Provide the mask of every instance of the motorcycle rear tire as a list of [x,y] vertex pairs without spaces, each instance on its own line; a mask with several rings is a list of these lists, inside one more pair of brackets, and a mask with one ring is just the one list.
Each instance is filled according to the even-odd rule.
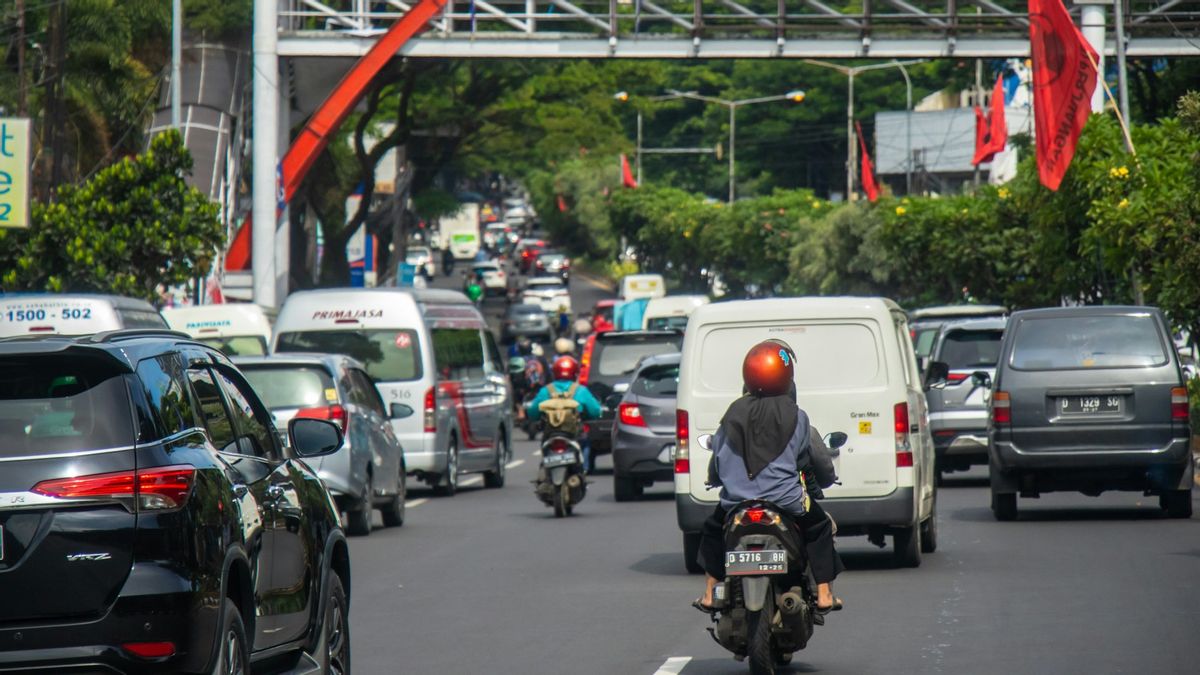
[[565,485],[554,492],[553,505],[555,517],[560,518],[567,516],[570,512],[567,502],[568,498],[565,493]]
[[751,675],[774,675],[776,671],[776,661],[771,642],[771,622],[775,612],[773,590],[768,589],[767,596],[760,612],[753,612],[747,611],[747,633],[748,637],[747,654]]

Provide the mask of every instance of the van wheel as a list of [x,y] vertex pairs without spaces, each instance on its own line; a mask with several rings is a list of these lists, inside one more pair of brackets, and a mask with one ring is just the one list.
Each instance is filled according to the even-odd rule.
[[500,431],[501,435],[495,447],[496,457],[496,464],[493,470],[484,473],[484,485],[488,488],[500,488],[504,487],[506,478],[506,465],[508,454],[507,445],[503,438],[503,430]]
[[247,675],[249,666],[249,644],[246,637],[243,619],[235,603],[230,598],[225,598],[222,610],[222,627],[219,637],[219,644],[216,662],[212,671],[212,675]]
[[1193,511],[1192,498],[1192,494],[1191,490],[1175,490],[1166,492],[1160,495],[1160,506],[1166,513],[1169,518],[1187,519],[1192,517]]
[[405,504],[407,495],[406,482],[406,473],[402,464],[399,471],[399,476],[397,486],[397,493],[384,509],[381,510],[383,520],[385,527],[396,527],[404,525],[405,513]]
[[617,502],[628,502],[637,500],[643,493],[643,487],[640,481],[635,478],[625,477],[614,475],[614,497]]
[[921,563],[921,556],[922,550],[921,537],[923,526],[915,525],[897,531],[893,536],[894,560],[897,566],[913,568],[918,567]]
[[995,519],[999,521],[1011,521],[1016,520],[1018,511],[1017,502],[1017,495],[1014,493],[1002,493],[992,492],[991,506]]
[[370,534],[371,530],[373,491],[373,476],[368,472],[364,496],[356,506],[355,510],[348,512],[347,517],[347,533],[353,536],[365,536]]
[[457,492],[458,484],[458,451],[456,438],[452,435],[449,441],[449,445],[447,451],[447,468],[441,479],[434,487],[434,492],[441,496],[452,496]]
[[938,529],[937,516],[937,499],[935,494],[934,501],[930,516],[921,526],[921,553],[932,553],[936,551],[937,547],[937,533]]
[[705,571],[699,561],[701,534],[697,533],[685,532],[683,536],[684,559],[686,571],[690,574],[700,574]]

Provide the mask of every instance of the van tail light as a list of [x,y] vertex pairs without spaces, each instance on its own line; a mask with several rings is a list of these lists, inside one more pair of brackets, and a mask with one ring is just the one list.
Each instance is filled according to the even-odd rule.
[[647,426],[639,407],[636,403],[620,403],[618,410],[618,414],[620,423],[630,426],[639,427],[645,427]]
[[32,488],[32,492],[46,496],[64,499],[110,499],[123,503],[131,511],[155,511],[181,508],[189,498],[195,477],[195,467],[188,465],[176,465],[131,471],[118,472],[48,480],[40,482]]
[[907,402],[894,404],[894,425],[896,456],[896,467],[912,467],[914,459],[910,441],[910,430],[909,407]]
[[1182,387],[1171,388],[1171,415],[1173,420],[1181,420],[1185,421],[1189,419],[1189,401],[1187,388]]
[[690,474],[690,459],[689,440],[690,436],[689,425],[689,417],[687,411],[682,409],[676,409],[676,446],[674,462],[674,474]]
[[431,387],[426,391],[424,399],[424,433],[436,433],[436,399],[435,388]]
[[348,426],[348,411],[342,405],[334,405],[302,409],[296,415],[297,418],[319,419],[333,422],[339,426],[343,433],[346,433]]
[[991,401],[991,420],[994,425],[1006,425],[1011,424],[1011,400],[1008,392],[1001,391],[997,391],[993,393]]
[[590,374],[590,367],[594,349],[596,337],[594,332],[586,341],[581,357],[581,366],[578,381],[581,386],[587,386]]

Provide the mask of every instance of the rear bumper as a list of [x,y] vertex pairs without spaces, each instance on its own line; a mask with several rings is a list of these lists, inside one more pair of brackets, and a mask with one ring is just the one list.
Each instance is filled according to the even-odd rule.
[[889,526],[904,527],[911,526],[916,520],[914,487],[898,488],[888,495],[882,497],[868,498],[825,499],[820,502],[822,506],[833,518],[841,531],[847,534],[854,533],[845,531],[851,528],[874,526]]
[[405,434],[396,433],[401,444],[406,470],[409,475],[421,473],[439,474],[445,471],[447,459],[444,449],[440,452],[436,450],[436,434],[420,432],[416,433],[409,432]]
[[961,465],[986,465],[988,461],[988,440],[986,432],[965,432],[951,437],[935,437],[935,455],[938,461],[949,460],[952,464]]
[[612,435],[612,459],[615,476],[634,477],[659,481],[672,481],[674,476],[672,460],[668,455],[666,463],[659,461],[664,449],[674,444],[674,437],[654,434],[646,430],[638,431],[627,430],[623,425],[614,425],[614,431]]
[[1191,463],[1189,439],[1182,437],[1173,439],[1165,447],[1150,449],[1121,449],[1098,451],[1075,450],[1053,451],[1033,451],[1021,448],[1011,441],[992,440],[990,453],[996,466],[1003,470],[1017,470],[1123,468],[1146,468],[1165,465],[1184,467]]
[[[93,673],[122,673],[209,672],[214,648],[220,604],[205,594],[191,591],[191,582],[162,566],[139,564],[134,567],[121,595],[104,617],[93,620],[10,626],[0,629],[0,672]],[[176,647],[175,655],[160,659],[140,659],[123,650],[119,645],[130,642],[172,642]],[[136,594],[140,588],[148,593]]]
[[1053,491],[1080,491],[1086,494],[1097,494],[1105,490],[1145,491],[1191,490],[1194,480],[1194,461],[1187,438],[1175,438],[1164,448],[1141,450],[1073,451],[1031,452],[1019,448],[1009,441],[993,441],[988,452],[992,467],[991,478],[993,491],[1032,494]]
[[683,493],[675,493],[677,522],[681,531],[685,533],[699,533],[704,523],[713,512],[718,503],[717,501],[707,502],[696,500],[691,494]]
[[612,417],[604,418],[600,418],[588,421],[589,430],[588,438],[594,455],[607,454],[611,452],[612,448],[612,429],[614,422]]

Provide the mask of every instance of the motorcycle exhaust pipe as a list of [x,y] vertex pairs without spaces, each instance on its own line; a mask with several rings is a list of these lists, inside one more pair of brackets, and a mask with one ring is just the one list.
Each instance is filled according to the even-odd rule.
[[799,594],[790,591],[783,594],[780,598],[780,609],[784,614],[793,615],[800,613],[804,605],[804,600]]
[[569,476],[567,480],[567,484],[569,488],[574,489],[578,488],[581,484],[581,480],[578,474],[574,474]]

